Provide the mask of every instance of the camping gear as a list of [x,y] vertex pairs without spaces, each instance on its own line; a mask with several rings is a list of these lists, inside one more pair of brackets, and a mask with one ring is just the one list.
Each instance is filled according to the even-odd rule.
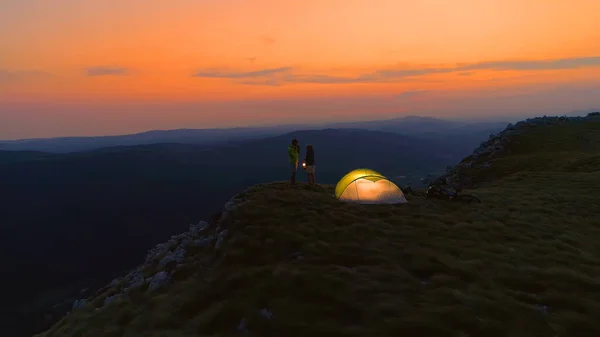
[[381,174],[372,170],[363,168],[354,170],[342,177],[336,186],[335,193],[335,197],[343,202],[366,204],[393,204],[408,203],[400,188]]
[[444,199],[454,201],[459,201],[467,203],[481,203],[480,199],[472,195],[464,194],[458,195],[463,190],[460,188],[455,188],[445,187],[441,185],[437,184],[430,184],[426,192],[425,197],[429,199]]

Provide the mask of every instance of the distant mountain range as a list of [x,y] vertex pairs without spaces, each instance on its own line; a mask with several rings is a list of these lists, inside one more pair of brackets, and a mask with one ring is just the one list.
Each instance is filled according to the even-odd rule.
[[156,130],[130,135],[87,137],[74,137],[31,139],[0,141],[0,150],[21,151],[39,151],[61,153],[92,150],[105,147],[138,145],[164,143],[179,143],[213,145],[234,141],[257,139],[279,135],[299,129],[345,128],[364,129],[374,131],[386,131],[426,138],[437,138],[455,134],[463,134],[467,130],[476,140],[492,132],[496,132],[504,128],[509,122],[470,122],[446,120],[428,117],[408,116],[400,118],[357,122],[335,123],[316,125],[285,125],[258,127],[249,127],[214,129],[196,129]]

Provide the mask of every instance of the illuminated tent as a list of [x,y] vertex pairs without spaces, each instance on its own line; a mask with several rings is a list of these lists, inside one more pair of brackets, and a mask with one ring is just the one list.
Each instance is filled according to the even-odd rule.
[[403,193],[400,188],[381,174],[375,171],[368,169],[356,169],[345,175],[338,183],[335,190],[335,196],[341,201],[365,204],[393,204],[406,203],[407,201]]

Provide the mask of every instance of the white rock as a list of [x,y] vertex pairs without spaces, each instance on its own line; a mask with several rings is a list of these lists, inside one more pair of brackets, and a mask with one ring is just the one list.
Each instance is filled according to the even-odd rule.
[[167,284],[170,282],[170,277],[168,273],[164,271],[161,271],[153,276],[150,280],[149,289],[149,291],[153,291],[158,289]]
[[167,249],[168,250],[173,250],[174,248],[178,246],[179,238],[175,237],[173,237],[166,243]]
[[260,310],[259,309],[259,314],[265,318],[270,320],[273,315],[273,313],[269,310],[265,308],[264,308]]
[[203,237],[197,239],[192,242],[193,245],[200,248],[204,248],[210,246],[214,238],[212,235],[207,236]]
[[225,204],[223,208],[224,211],[227,212],[236,208],[236,203],[234,199],[232,199]]
[[238,330],[238,331],[247,333],[248,331],[248,324],[246,319],[244,318],[242,318],[237,328]]
[[135,282],[130,284],[129,286],[124,289],[124,292],[129,292],[133,290],[141,287],[146,283],[144,278],[141,279]]
[[118,285],[122,280],[122,278],[116,278],[112,280],[109,285],[112,287],[114,287]]
[[218,235],[220,237],[224,237],[228,235],[228,231],[229,230],[225,229],[221,231],[220,231]]
[[202,222],[204,221],[200,222],[196,225],[191,225],[189,226],[189,230],[188,232],[190,236],[194,237],[198,237],[200,234],[200,232],[207,228],[210,225],[206,222]]
[[190,237],[187,236],[180,242],[179,247],[184,248],[185,248],[192,242],[190,238]]
[[159,263],[159,268],[163,268],[167,266],[168,264],[172,262],[181,263],[184,261],[186,253],[185,249],[184,249],[180,247],[173,252],[166,255]]
[[220,247],[221,247],[224,240],[224,236],[219,236],[215,244],[215,249],[220,249]]
[[163,254],[169,250],[167,245],[163,243],[161,243],[156,246],[149,251],[146,257],[145,263],[147,264],[151,263],[159,256]]
[[136,271],[129,277],[128,278],[128,283],[126,287],[124,288],[124,292],[128,292],[132,290],[136,289],[144,285],[145,283],[145,279],[142,274],[141,271]]
[[122,297],[124,295],[120,294],[114,294],[116,295],[106,297],[104,301],[104,304],[105,306]]
[[85,307],[87,304],[87,300],[85,299],[78,299],[80,300],[75,300],[73,304],[72,309],[73,310],[79,309]]

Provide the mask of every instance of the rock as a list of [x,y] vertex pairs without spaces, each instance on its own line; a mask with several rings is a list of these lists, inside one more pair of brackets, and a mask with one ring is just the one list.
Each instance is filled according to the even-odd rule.
[[209,227],[209,224],[206,222],[201,221],[196,225],[191,225],[189,226],[189,230],[188,232],[190,236],[194,238],[199,236],[201,231],[202,232],[205,229]]
[[246,333],[248,332],[248,324],[246,319],[244,318],[242,318],[237,328],[238,331]]
[[273,313],[269,310],[265,308],[264,308],[260,310],[259,309],[259,314],[263,317],[270,320],[273,315]]
[[129,292],[133,290],[137,289],[143,286],[146,282],[147,281],[143,278],[140,279],[130,284],[128,287],[124,288],[124,292]]
[[202,248],[204,248],[210,246],[214,238],[211,234],[210,236],[202,237],[192,241],[192,244],[197,247]]
[[222,223],[229,217],[230,213],[246,202],[241,198],[237,195],[228,201],[224,206],[217,223]]
[[189,237],[185,237],[180,243],[179,246],[180,248],[184,248],[185,249],[192,241]]
[[535,310],[542,313],[547,314],[548,312],[549,307],[548,309],[548,307],[544,305],[539,305],[539,304],[535,306]]
[[172,250],[176,247],[177,247],[179,242],[182,237],[172,237],[167,243],[166,242],[167,250]]
[[167,245],[163,243],[161,243],[156,246],[149,251],[146,257],[145,263],[148,264],[152,263],[158,256],[163,254],[169,250]]
[[465,162],[459,165],[460,168],[464,168],[468,169],[472,167],[473,166],[473,162]]
[[186,253],[185,249],[184,249],[180,247],[173,252],[169,254],[168,254],[162,258],[158,265],[159,268],[164,268],[169,264],[173,262],[177,263],[181,263],[184,261]]
[[72,309],[73,311],[79,309],[80,309],[86,306],[87,304],[87,299],[78,299],[80,300],[76,300],[73,302]]
[[135,271],[135,272],[131,274],[128,278],[128,284],[124,287],[124,292],[129,292],[142,286],[145,284],[145,279],[141,272],[142,271]]
[[223,208],[223,211],[226,212],[233,210],[236,208],[236,203],[235,199],[232,199],[225,204]]
[[115,278],[117,279],[113,279],[110,283],[109,286],[112,287],[116,287],[122,280],[122,278]]
[[161,271],[153,276],[150,280],[149,288],[148,289],[149,291],[153,291],[158,289],[164,286],[170,282],[170,277],[168,273],[164,271]]
[[219,231],[217,235],[217,241],[215,244],[215,249],[220,249],[225,238],[228,234],[229,231],[226,229]]
[[104,301],[104,304],[105,306],[109,304],[122,297],[124,295],[122,294],[114,294],[116,295],[106,297]]
[[217,250],[221,248],[219,247],[221,247],[224,240],[224,237],[223,236],[219,236],[215,244],[215,249]]

